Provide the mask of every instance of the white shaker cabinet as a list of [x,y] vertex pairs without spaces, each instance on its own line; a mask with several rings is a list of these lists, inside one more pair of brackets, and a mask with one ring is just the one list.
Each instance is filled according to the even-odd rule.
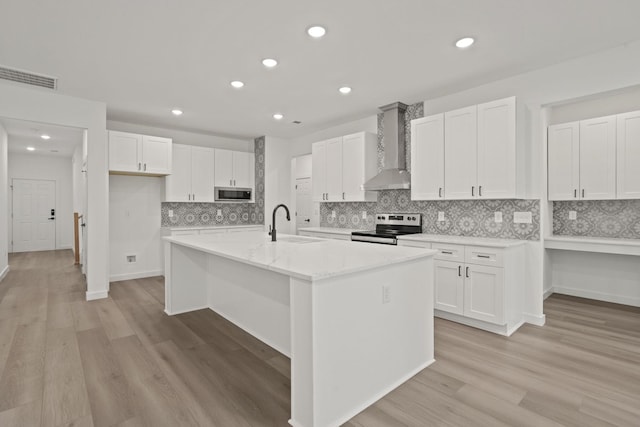
[[636,199],[640,198],[640,111],[636,111],[617,115],[617,199]]
[[173,146],[173,173],[165,178],[165,201],[176,202],[187,202],[191,201],[206,202],[214,202],[214,149],[212,148],[175,144]]
[[444,114],[438,114],[411,121],[411,200],[440,200],[445,197],[445,148],[444,125]]
[[497,324],[505,324],[505,313],[504,301],[505,293],[504,272],[503,268],[492,267],[472,264],[466,264],[464,274],[464,316],[475,319]]
[[464,315],[464,277],[462,273],[462,264],[450,261],[434,260],[434,309],[440,310],[460,315]]
[[550,126],[548,130],[548,184],[549,200],[603,200],[616,198],[616,115]]
[[219,149],[215,149],[215,186],[222,187],[254,188],[254,166],[255,158],[253,153]]
[[171,174],[172,170],[172,140],[167,138],[135,134],[126,132],[112,131],[108,131],[109,153],[109,173],[119,174],[142,175],[161,176]]
[[312,188],[313,200],[319,202],[342,201],[377,201],[377,194],[373,192],[367,192],[362,189],[364,182],[373,177],[377,171],[377,140],[374,134],[363,132],[330,139],[312,144]]
[[445,179],[445,199],[469,199],[477,196],[477,106],[472,106],[445,113],[445,161],[444,165]]

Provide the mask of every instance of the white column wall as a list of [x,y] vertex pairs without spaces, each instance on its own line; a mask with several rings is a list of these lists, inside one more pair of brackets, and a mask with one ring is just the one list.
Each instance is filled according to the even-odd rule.
[[8,244],[9,240],[8,235],[8,175],[8,136],[4,127],[0,123],[0,281],[5,276],[9,269],[8,262]]
[[272,214],[273,210],[278,204],[283,203],[289,208],[291,215],[291,221],[287,221],[284,209],[279,209],[276,218],[278,233],[291,233],[295,228],[293,224],[296,220],[293,216],[296,207],[292,205],[290,188],[292,180],[291,165],[291,145],[290,141],[285,139],[266,136],[265,139],[265,223],[267,230],[272,221]]

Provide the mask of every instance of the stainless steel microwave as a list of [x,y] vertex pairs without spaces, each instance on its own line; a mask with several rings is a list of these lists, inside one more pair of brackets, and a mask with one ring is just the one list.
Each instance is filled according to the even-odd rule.
[[215,195],[215,201],[234,201],[239,202],[246,201],[250,201],[252,196],[252,190],[249,188],[223,187],[214,187]]

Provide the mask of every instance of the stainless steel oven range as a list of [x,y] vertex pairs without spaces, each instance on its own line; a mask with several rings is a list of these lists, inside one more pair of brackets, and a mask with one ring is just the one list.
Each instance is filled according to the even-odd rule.
[[397,245],[397,236],[411,234],[422,233],[422,218],[420,213],[382,213],[375,215],[375,222],[376,226],[375,230],[367,231],[355,231],[351,233],[351,241]]

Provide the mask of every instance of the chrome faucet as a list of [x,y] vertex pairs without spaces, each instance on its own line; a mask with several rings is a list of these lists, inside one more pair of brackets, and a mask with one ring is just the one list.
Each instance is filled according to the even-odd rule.
[[270,227],[269,235],[271,235],[271,241],[274,242],[276,241],[276,211],[281,207],[285,208],[286,214],[286,218],[289,222],[290,220],[290,215],[289,210],[287,206],[283,204],[279,204],[274,208],[272,216],[272,224]]

